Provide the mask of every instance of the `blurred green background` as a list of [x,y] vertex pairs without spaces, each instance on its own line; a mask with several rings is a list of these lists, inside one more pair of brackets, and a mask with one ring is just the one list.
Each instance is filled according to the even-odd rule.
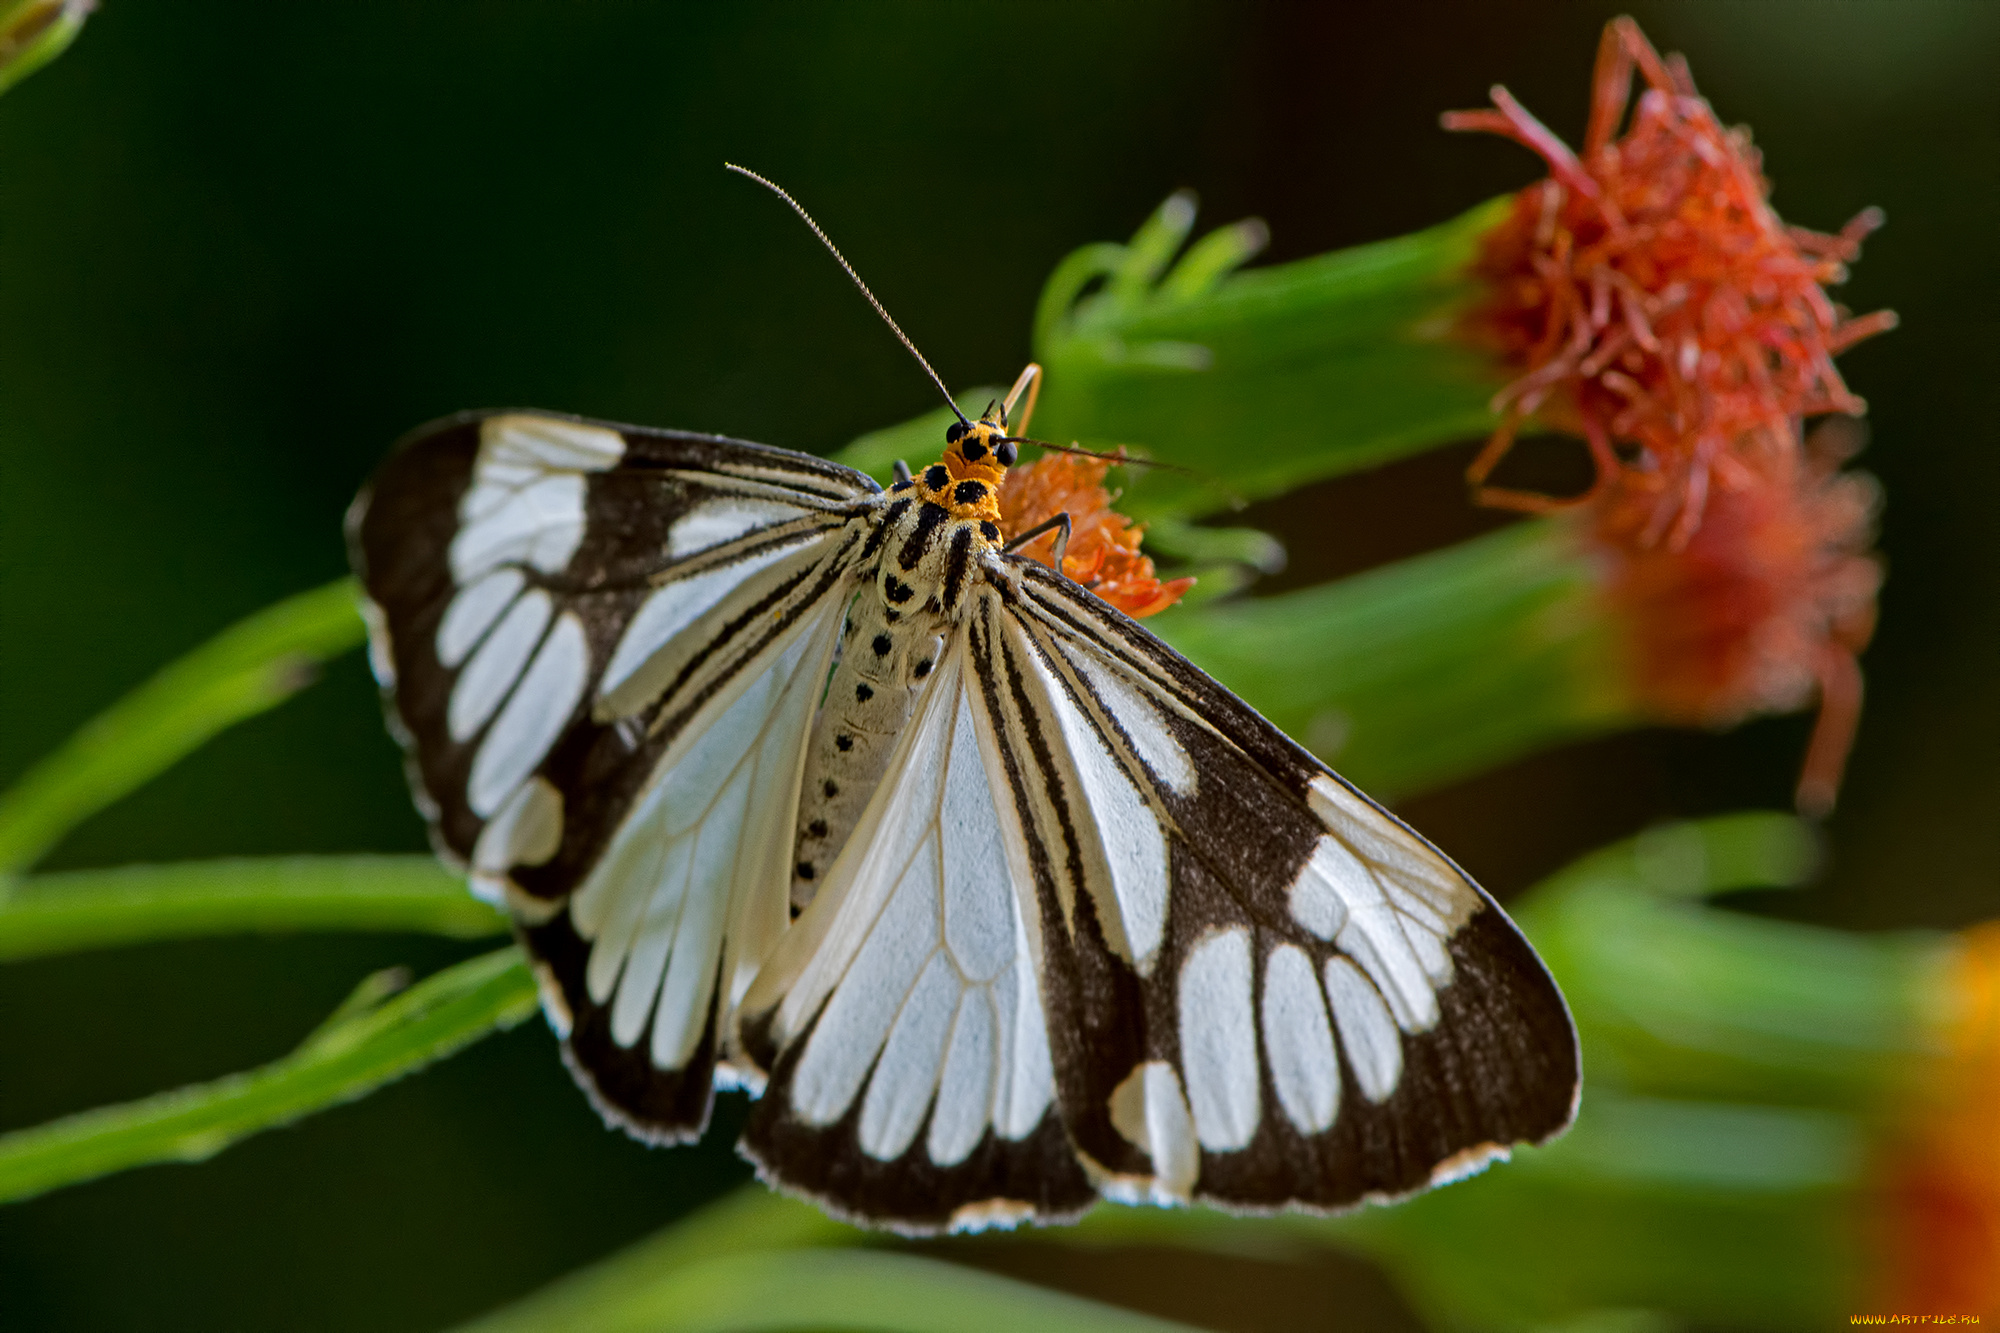
[[[297,6],[112,0],[66,56],[0,100],[0,783],[160,664],[249,610],[343,572],[339,515],[395,435],[462,406],[530,405],[728,433],[818,452],[931,407],[928,385],[787,211],[718,165],[740,160],[782,181],[813,209],[951,383],[1005,382],[1023,359],[1039,283],[1072,246],[1124,236],[1174,186],[1198,188],[1208,224],[1261,214],[1280,260],[1417,229],[1540,174],[1524,150],[1437,129],[1438,111],[1481,105],[1497,80],[1574,144],[1604,5],[668,5],[547,3]],[[1865,660],[1871,696],[1819,886],[1750,905],[1847,926],[1961,925],[2000,906],[2000,523],[2000,445],[1982,400],[1999,381],[1999,10],[1984,3],[1757,3],[1629,6],[1660,48],[1682,50],[1723,120],[1753,125],[1787,220],[1830,231],[1869,203],[1889,213],[1842,297],[1858,311],[1893,305],[1905,324],[1841,362],[1872,410],[1866,466],[1887,486],[1883,628]],[[200,1168],[148,1168],[0,1210],[0,1320],[7,1328],[432,1329],[503,1302],[668,1221],[748,1174],[729,1149],[741,1108],[729,1100],[701,1149],[652,1152],[602,1128],[564,1074],[546,1029],[532,1023],[354,1106],[254,1140]],[[247,1067],[284,1052],[370,969],[402,962],[426,970],[479,949],[430,939],[343,936],[155,945],[0,968],[0,1129]],[[69,840],[47,869],[237,853],[420,849],[424,843],[361,661],[351,655],[301,699],[215,743]],[[1716,736],[1652,731],[1563,750],[1406,803],[1403,812],[1504,898],[1583,851],[1663,818],[1787,802],[1808,723],[1795,717]],[[1503,522],[1462,500],[1467,445],[1247,512],[1289,541],[1293,565],[1265,589],[1318,582]],[[1135,1251],[1016,1258],[1013,1271],[1222,1327],[1396,1327],[1393,1296],[1350,1273],[1343,1309],[1328,1309],[1307,1279]]]

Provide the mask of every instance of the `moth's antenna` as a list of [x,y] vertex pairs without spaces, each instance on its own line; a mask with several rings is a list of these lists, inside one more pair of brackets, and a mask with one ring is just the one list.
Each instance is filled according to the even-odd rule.
[[1192,469],[1179,465],[1125,454],[1121,448],[1116,452],[1095,451],[1072,445],[1067,446],[1021,436],[1002,436],[1003,442],[1031,446],[1045,450],[1090,458],[1122,466],[1151,468],[1191,476],[1199,475]]
[[725,169],[746,177],[772,191],[791,207],[813,232],[846,272],[870,304],[936,385],[960,423],[970,423],[956,404],[941,378],[810,214],[783,188],[755,172],[732,163],[724,162]]

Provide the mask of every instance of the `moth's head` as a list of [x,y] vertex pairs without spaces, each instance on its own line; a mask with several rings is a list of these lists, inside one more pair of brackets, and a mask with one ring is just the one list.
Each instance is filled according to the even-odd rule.
[[957,464],[954,469],[979,467],[991,472],[995,483],[1018,458],[1017,442],[1006,436],[1005,423],[988,417],[975,421],[953,422],[946,431],[946,464]]
[[946,449],[942,462],[929,467],[917,479],[923,498],[946,507],[954,518],[969,521],[999,521],[998,489],[1008,467],[1016,461],[1018,448],[1000,421],[987,416],[979,420],[954,422],[946,432]]

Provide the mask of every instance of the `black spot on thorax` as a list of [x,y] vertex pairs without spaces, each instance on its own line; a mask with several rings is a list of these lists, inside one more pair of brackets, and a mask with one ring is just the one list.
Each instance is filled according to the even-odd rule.
[[898,555],[898,562],[905,571],[915,569],[927,553],[938,527],[949,517],[948,509],[927,500],[920,508],[916,522]]
[[948,607],[955,607],[968,569],[974,538],[974,528],[969,525],[960,525],[952,537],[943,589],[943,602]]

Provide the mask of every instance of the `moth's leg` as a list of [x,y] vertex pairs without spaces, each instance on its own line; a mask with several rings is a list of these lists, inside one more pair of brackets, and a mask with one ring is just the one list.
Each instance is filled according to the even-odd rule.
[[896,459],[892,467],[892,480],[898,484],[912,482],[913,475],[905,460]]
[[1054,546],[1054,568],[1061,573],[1072,528],[1070,514],[1062,512],[1014,538],[1002,549],[1006,552],[1011,552],[1052,530],[1059,530]]
[[[1005,398],[1001,408],[1001,421],[1003,428],[1014,434],[1025,434],[1037,401],[1042,373],[1041,368],[1037,363],[1030,362],[1022,371]],[[1011,420],[1015,406],[1025,391],[1027,396],[1018,421]]]

